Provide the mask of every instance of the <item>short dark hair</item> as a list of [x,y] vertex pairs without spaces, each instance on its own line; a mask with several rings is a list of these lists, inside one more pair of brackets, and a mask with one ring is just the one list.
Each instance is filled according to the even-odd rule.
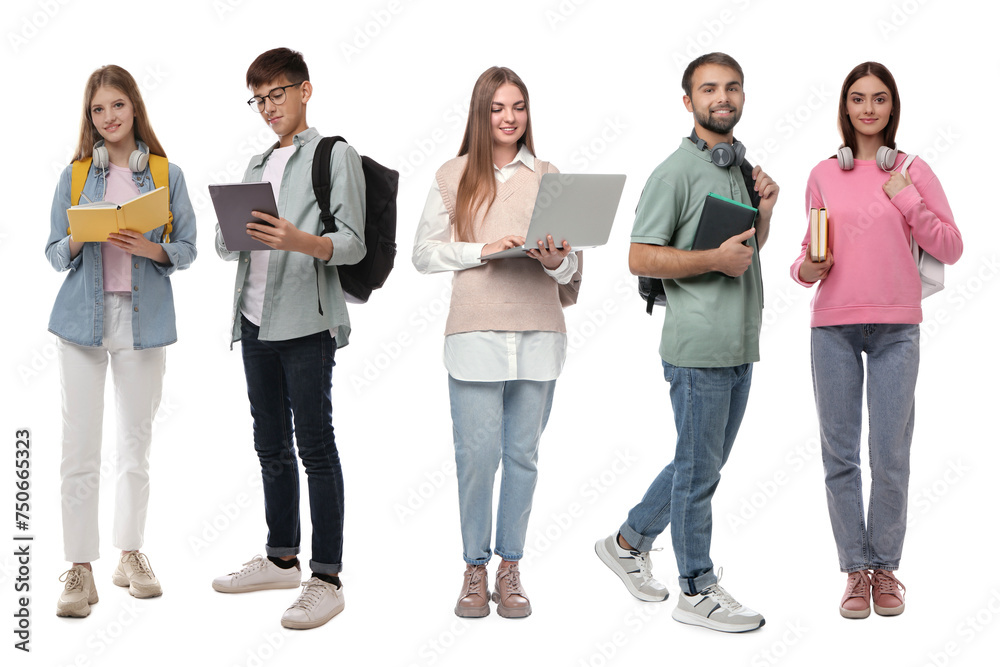
[[744,74],[742,68],[736,60],[727,54],[719,52],[713,52],[701,56],[690,62],[684,72],[682,78],[682,87],[686,95],[690,97],[692,93],[692,81],[695,70],[699,67],[706,64],[715,64],[729,67],[738,73],[741,85],[744,83]]
[[246,73],[246,81],[248,88],[253,88],[275,80],[284,75],[290,82],[294,83],[309,80],[309,74],[307,66],[301,53],[284,47],[280,47],[262,53],[251,64]]
[[892,99],[890,117],[884,131],[884,137],[885,145],[892,149],[896,148],[895,136],[899,125],[901,104],[896,83],[892,75],[885,66],[877,62],[869,61],[858,65],[849,73],[842,86],[838,114],[838,125],[844,144],[856,154],[858,150],[857,134],[851,121],[847,106],[847,98],[851,87],[860,79],[869,75],[873,75],[885,84]]

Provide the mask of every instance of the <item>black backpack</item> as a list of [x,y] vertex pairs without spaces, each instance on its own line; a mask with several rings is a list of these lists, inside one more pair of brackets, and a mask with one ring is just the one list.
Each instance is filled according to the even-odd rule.
[[[646,304],[646,312],[651,315],[654,305],[664,306],[666,302],[662,279],[640,276],[638,280],[638,291],[641,298]],[[740,165],[740,169],[751,200],[753,208],[759,208],[761,196],[754,189],[754,181],[752,175],[752,167],[745,158]]]
[[[382,287],[393,267],[396,250],[396,198],[398,191],[398,172],[383,166],[367,156],[362,156],[362,166],[366,182],[365,257],[356,264],[338,266],[339,277],[344,293],[357,303],[366,303],[373,290]],[[320,208],[324,234],[336,231],[335,219],[330,210],[330,161],[334,145],[339,141],[347,142],[342,136],[320,138],[313,160],[313,189]]]

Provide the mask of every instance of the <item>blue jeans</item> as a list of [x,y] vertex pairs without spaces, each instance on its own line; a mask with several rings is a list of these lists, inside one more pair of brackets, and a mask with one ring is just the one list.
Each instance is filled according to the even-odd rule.
[[520,380],[497,382],[474,382],[457,380],[449,375],[449,386],[454,438],[464,561],[474,565],[487,563],[491,557],[492,505],[494,480],[501,459],[503,464],[497,520],[495,553],[505,560],[516,561],[522,557],[537,474],[538,445],[550,412],[555,382]]
[[746,408],[752,376],[752,364],[717,368],[680,368],[663,361],[664,375],[669,384],[677,436],[674,459],[657,476],[638,505],[632,508],[620,531],[625,540],[637,551],[648,551],[669,523],[681,590],[694,595],[717,581],[710,555],[712,528],[711,501],[720,479],[720,472],[730,453]]
[[268,533],[266,554],[275,557],[299,554],[300,537],[298,457],[302,462],[307,476],[312,533],[312,558],[308,564],[316,573],[337,574],[342,570],[343,516],[344,499],[342,471],[335,442],[332,421],[331,381],[336,345],[328,331],[283,341],[262,341],[258,339],[259,328],[244,318],[241,323],[243,359],[253,422],[254,444],[261,466]]
[[[910,447],[914,422],[914,394],[919,362],[919,324],[861,324],[812,328],[811,338],[812,372],[819,422],[828,504],[841,570],[845,572],[867,569],[898,569],[905,534]],[[872,477],[866,526],[863,502],[860,460],[860,441],[862,425],[862,398],[865,379],[864,351],[867,358],[867,393],[869,428],[869,458]]]

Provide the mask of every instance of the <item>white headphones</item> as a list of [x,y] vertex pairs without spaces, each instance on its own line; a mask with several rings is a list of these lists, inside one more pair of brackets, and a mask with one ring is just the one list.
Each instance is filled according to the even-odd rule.
[[[884,171],[889,172],[893,169],[899,150],[890,148],[886,146],[881,146],[878,150],[876,156],[876,164]],[[852,170],[854,166],[854,162],[853,153],[850,147],[843,146],[838,149],[837,158],[839,167],[843,170]]]
[[[141,173],[145,171],[149,160],[149,153],[140,149],[136,149],[130,154],[129,161],[129,167],[132,172]],[[107,149],[104,145],[104,140],[102,139],[95,144],[92,152],[93,158],[93,166],[102,169],[106,169],[109,165],[109,154]]]

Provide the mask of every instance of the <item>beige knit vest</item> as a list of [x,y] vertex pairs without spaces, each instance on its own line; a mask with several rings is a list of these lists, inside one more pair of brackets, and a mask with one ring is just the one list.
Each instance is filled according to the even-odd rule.
[[[533,330],[567,332],[560,302],[557,282],[545,272],[539,261],[529,258],[513,258],[487,261],[481,266],[455,272],[449,313],[445,329],[445,335],[473,331],[528,331]],[[497,196],[488,213],[483,217],[484,205],[477,213],[472,229],[472,242],[490,243],[510,234],[526,235],[541,179],[544,173],[556,171],[550,164],[536,159],[533,171],[522,163],[506,182],[497,184]],[[467,156],[460,156],[445,163],[436,174],[437,182],[454,231],[458,185],[467,161]]]

